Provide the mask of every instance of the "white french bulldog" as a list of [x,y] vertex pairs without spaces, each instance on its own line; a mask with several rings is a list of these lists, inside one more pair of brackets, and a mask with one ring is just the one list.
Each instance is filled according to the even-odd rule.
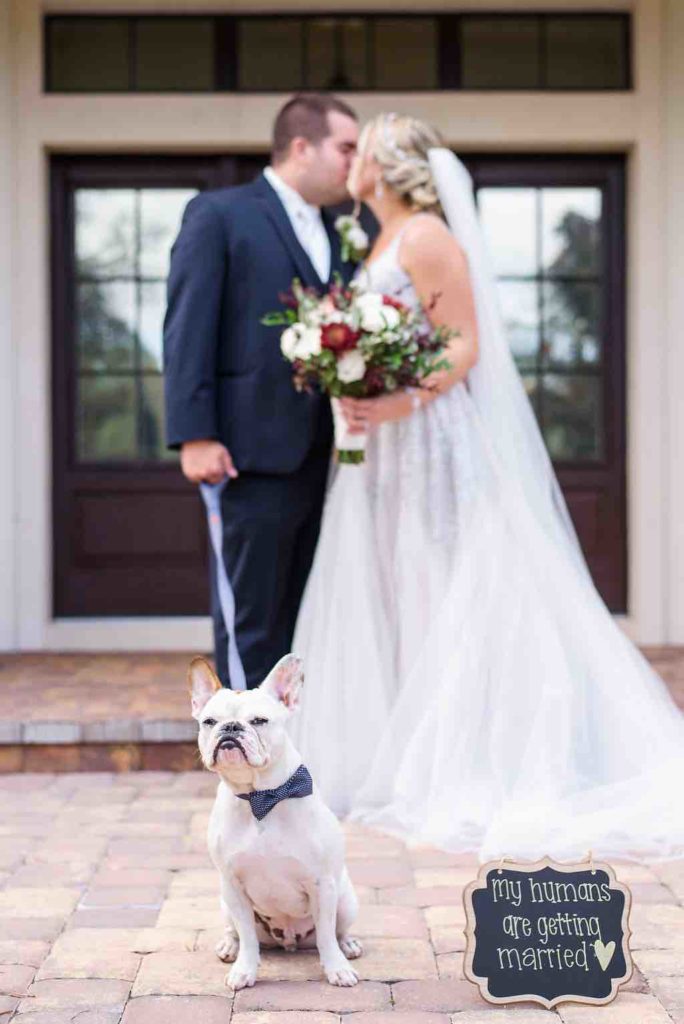
[[233,990],[254,985],[260,958],[260,945],[289,949],[317,947],[323,969],[331,985],[355,986],[359,975],[346,961],[362,954],[362,944],[348,933],[359,906],[344,860],[344,836],[338,820],[321,798],[287,732],[285,723],[296,704],[303,679],[302,660],[290,654],[281,659],[258,689],[239,691],[224,688],[205,659],[196,657],[188,668],[193,717],[199,722],[198,744],[205,768],[219,775],[220,780],[208,827],[209,853],[219,872],[225,933],[215,950],[222,961],[234,962],[226,981]]

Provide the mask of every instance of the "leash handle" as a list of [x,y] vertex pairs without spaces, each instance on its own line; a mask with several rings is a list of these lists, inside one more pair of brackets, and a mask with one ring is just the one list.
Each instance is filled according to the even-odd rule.
[[215,485],[203,481],[199,486],[201,495],[206,508],[209,534],[216,562],[217,586],[219,603],[228,639],[228,664],[231,689],[244,691],[247,687],[245,674],[237,645],[235,633],[235,598],[226,569],[223,554],[223,526],[221,502],[221,496],[229,480],[228,475]]

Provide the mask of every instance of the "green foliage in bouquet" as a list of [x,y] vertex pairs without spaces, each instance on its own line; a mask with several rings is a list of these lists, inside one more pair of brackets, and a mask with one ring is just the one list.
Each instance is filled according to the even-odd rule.
[[326,296],[321,297],[312,289],[304,288],[298,279],[294,280],[291,292],[282,296],[284,309],[266,314],[261,323],[285,328],[281,337],[281,349],[293,367],[293,383],[298,390],[323,392],[331,397],[373,397],[407,387],[424,387],[426,378],[437,372],[450,369],[450,362],[442,355],[450,340],[460,333],[445,327],[432,327],[423,308],[414,309],[389,296],[366,292],[355,286],[345,287],[338,275]]

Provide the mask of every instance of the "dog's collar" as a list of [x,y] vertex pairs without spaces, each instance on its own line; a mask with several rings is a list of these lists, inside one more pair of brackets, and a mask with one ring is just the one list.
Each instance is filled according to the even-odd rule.
[[272,789],[258,790],[242,794],[236,794],[239,798],[250,802],[252,812],[255,818],[262,820],[276,804],[285,799],[290,798],[303,797],[312,794],[313,790],[312,778],[305,765],[301,764],[289,778],[281,785]]

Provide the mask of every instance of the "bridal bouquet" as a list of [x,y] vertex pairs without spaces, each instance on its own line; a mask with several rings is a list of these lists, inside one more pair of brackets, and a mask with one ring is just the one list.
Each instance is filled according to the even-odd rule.
[[299,390],[318,390],[330,396],[332,404],[337,455],[340,462],[357,464],[364,461],[366,434],[350,434],[339,404],[339,397],[373,397],[407,387],[420,387],[431,373],[451,367],[442,357],[447,342],[457,333],[445,327],[432,328],[421,306],[415,309],[381,293],[363,290],[355,283],[345,288],[338,281],[322,296],[295,279],[290,293],[282,297],[285,305],[283,310],[265,315],[261,322],[285,327],[280,340],[282,354],[292,364],[294,385]]

